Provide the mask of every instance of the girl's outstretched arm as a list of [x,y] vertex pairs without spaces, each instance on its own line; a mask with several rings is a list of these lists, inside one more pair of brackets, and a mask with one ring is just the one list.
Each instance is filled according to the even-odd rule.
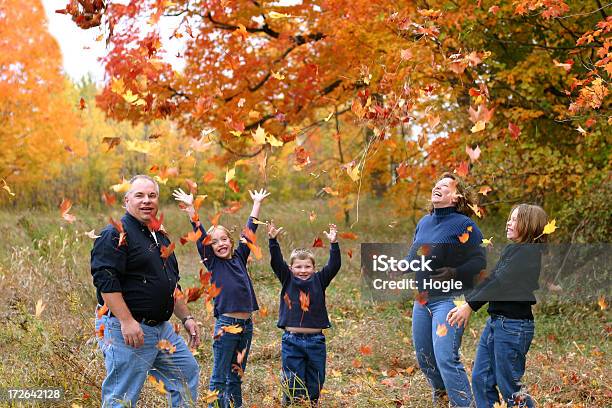
[[258,190],[252,190],[254,191],[249,190],[249,193],[253,201],[253,207],[250,216],[257,219],[258,218],[262,201],[271,194],[264,189]]

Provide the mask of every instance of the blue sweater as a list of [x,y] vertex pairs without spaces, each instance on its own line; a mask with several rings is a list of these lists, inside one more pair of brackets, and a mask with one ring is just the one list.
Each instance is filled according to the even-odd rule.
[[[427,259],[433,259],[429,266],[433,271],[417,271],[416,277],[419,284],[419,291],[423,291],[423,279],[427,279],[436,274],[435,269],[443,267],[454,267],[458,273],[454,280],[463,282],[463,290],[473,287],[475,277],[486,268],[486,256],[484,248],[480,246],[483,237],[481,232],[472,219],[456,211],[455,206],[445,208],[436,208],[433,213],[425,216],[417,224],[412,245],[409,252],[408,259],[419,259],[421,254],[425,255]],[[428,289],[429,298],[454,296],[459,295],[461,291],[453,291],[449,293]],[[463,244],[459,237],[466,233],[470,236]]]
[[[277,324],[278,328],[293,327],[316,328],[327,328],[331,326],[326,308],[325,293],[326,289],[341,267],[341,255],[338,243],[332,243],[330,249],[330,255],[327,265],[308,279],[304,280],[294,277],[289,267],[283,258],[280,246],[276,239],[269,239],[269,245],[272,269],[282,285],[280,296],[279,319]],[[309,310],[303,312],[300,301],[300,291],[309,296]]]
[[[196,244],[202,261],[206,267],[211,273],[211,282],[221,289],[220,293],[214,300],[214,316],[217,317],[221,314],[225,313],[242,312],[252,312],[258,310],[258,304],[255,295],[251,279],[247,271],[246,265],[250,250],[246,244],[241,240],[234,252],[231,258],[227,259],[220,258],[215,255],[211,245],[202,245],[207,235],[206,231],[200,223],[199,230],[203,233]],[[247,227],[255,233],[257,226],[250,216],[247,222]],[[195,231],[199,229],[192,222]]]

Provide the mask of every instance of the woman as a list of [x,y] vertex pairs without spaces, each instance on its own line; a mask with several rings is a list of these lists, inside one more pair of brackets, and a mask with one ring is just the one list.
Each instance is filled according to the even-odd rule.
[[489,278],[482,282],[467,298],[467,303],[450,311],[448,315],[448,323],[462,328],[468,321],[472,311],[476,311],[488,302],[488,312],[490,316],[482,333],[478,347],[472,375],[473,390],[477,408],[489,408],[499,401],[498,388],[507,406],[534,407],[534,403],[530,396],[525,393],[520,382],[525,370],[526,355],[534,335],[534,320],[531,308],[536,302],[533,292],[538,288],[538,281],[541,265],[541,243],[545,242],[544,228],[547,222],[547,216],[544,210],[537,205],[521,204],[512,208],[507,224],[507,236],[513,243],[505,247]]
[[[459,295],[464,290],[473,286],[474,277],[486,267],[486,258],[484,250],[480,245],[482,241],[482,235],[476,224],[466,215],[471,212],[469,194],[461,180],[453,174],[445,173],[432,189],[430,214],[423,217],[417,225],[408,258],[415,259],[425,256],[431,260],[430,264],[431,272],[426,270],[417,271],[417,279],[419,286],[419,300],[414,302],[412,323],[413,341],[418,363],[433,389],[434,403],[447,395],[452,407],[469,407],[473,402],[472,392],[464,367],[459,358],[459,352],[464,328],[446,325],[446,317],[450,310],[454,308],[453,297]],[[446,291],[432,287],[434,283],[452,284],[452,289]]]

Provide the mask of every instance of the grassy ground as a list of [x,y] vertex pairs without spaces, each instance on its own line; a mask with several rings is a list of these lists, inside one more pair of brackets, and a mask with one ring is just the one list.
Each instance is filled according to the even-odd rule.
[[[66,400],[56,406],[95,407],[100,405],[100,385],[104,377],[103,359],[96,348],[93,324],[95,294],[89,271],[89,253],[93,241],[82,233],[94,228],[98,231],[107,221],[109,213],[77,211],[78,221],[71,225],[62,222],[57,212],[41,213],[36,211],[0,212],[0,234],[5,238],[0,244],[0,384],[17,387],[58,386],[66,389]],[[328,350],[327,381],[322,400],[323,407],[429,407],[429,386],[417,368],[411,340],[411,302],[372,303],[362,299],[360,289],[359,242],[408,242],[414,228],[406,221],[394,219],[375,203],[362,204],[360,220],[353,230],[359,237],[356,241],[341,241],[343,267],[327,292],[327,302],[333,327],[326,331]],[[525,382],[541,407],[602,407],[612,405],[610,336],[612,325],[609,310],[602,311],[595,303],[580,305],[557,303],[536,306],[536,336],[529,355]],[[262,311],[255,316],[256,325],[251,353],[244,380],[243,391],[246,407],[279,407],[280,330],[276,328],[279,285],[268,266],[267,237],[261,230],[258,235],[265,259],[251,263],[250,270]],[[288,231],[281,241],[285,251],[294,246],[310,246],[316,235],[325,238],[321,232],[333,218],[324,201],[291,204],[265,203],[261,218],[273,220]],[[177,245],[183,287],[194,285],[199,265],[195,247]],[[462,350],[464,363],[470,373],[476,344],[486,316],[482,310],[474,316],[465,335]],[[201,388],[206,389],[211,367],[211,336],[206,334],[196,357],[201,364]],[[189,229],[185,214],[165,208],[167,229],[175,240]],[[213,320],[200,301],[189,305],[201,324],[203,333],[212,334]],[[139,406],[148,407],[163,406],[163,399],[150,385],[146,385]],[[221,223],[227,226],[242,226],[247,213],[246,207],[236,214],[222,217]],[[500,235],[499,227],[482,226],[484,236]],[[316,249],[318,264],[325,262],[328,249]],[[308,221],[311,209],[319,215],[313,222]],[[346,253],[350,248],[354,254],[351,260]],[[122,211],[115,209],[114,216],[119,217]]]

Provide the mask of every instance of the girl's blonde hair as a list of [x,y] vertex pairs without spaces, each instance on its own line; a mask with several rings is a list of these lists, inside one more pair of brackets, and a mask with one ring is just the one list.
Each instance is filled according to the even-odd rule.
[[548,221],[548,217],[544,209],[538,205],[528,204],[520,204],[512,206],[508,220],[509,221],[515,209],[518,209],[516,226],[518,238],[517,243],[545,243],[547,235],[543,235],[544,228]]
[[315,264],[315,258],[313,252],[308,249],[300,248],[296,248],[291,252],[290,257],[290,266],[292,266],[295,260],[311,260],[314,268]]
[[225,227],[221,225],[216,225],[218,226],[211,226],[207,232],[207,234],[211,236],[211,239],[214,232],[214,231],[219,230],[225,232],[229,239],[231,244],[230,252],[233,257],[233,253],[235,246],[235,241],[232,235],[231,236],[231,231]]

